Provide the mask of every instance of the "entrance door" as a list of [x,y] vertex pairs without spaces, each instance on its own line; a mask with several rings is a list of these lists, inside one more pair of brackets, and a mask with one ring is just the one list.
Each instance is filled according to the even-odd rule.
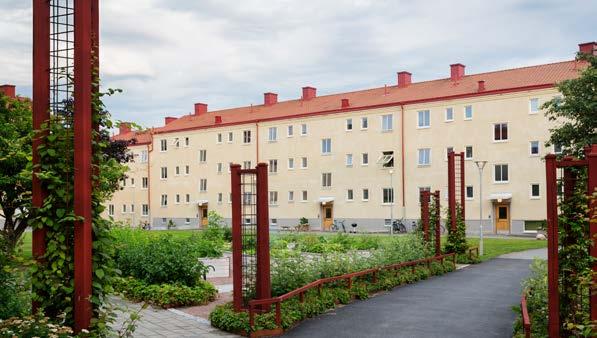
[[208,226],[208,207],[206,206],[201,206],[201,213],[200,211],[201,219],[201,226],[204,228]]
[[328,231],[330,230],[333,223],[333,206],[331,205],[327,205],[323,207],[323,215],[324,213],[323,222],[323,229],[324,231]]
[[510,213],[509,209],[510,205],[508,204],[495,204],[495,224],[496,232],[501,233],[510,233]]

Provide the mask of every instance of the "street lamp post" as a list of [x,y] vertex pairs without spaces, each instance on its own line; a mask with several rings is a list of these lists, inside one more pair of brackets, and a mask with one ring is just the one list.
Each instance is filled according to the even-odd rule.
[[483,170],[487,162],[488,161],[483,161],[479,160],[474,162],[479,170],[479,186],[480,190],[479,195],[479,226],[480,230],[479,241],[479,255],[482,256],[483,254],[483,225],[482,202],[482,176]]
[[393,177],[394,170],[389,170],[390,178],[390,185],[392,196],[392,198],[390,206],[390,232],[392,236],[393,234],[393,214],[394,196]]

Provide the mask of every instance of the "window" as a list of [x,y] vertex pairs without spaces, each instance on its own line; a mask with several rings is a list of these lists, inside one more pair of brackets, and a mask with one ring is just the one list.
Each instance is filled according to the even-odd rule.
[[129,212],[134,213],[135,211],[135,205],[133,204],[130,205],[130,209],[131,211]]
[[228,135],[228,143],[232,143],[234,138],[234,136],[233,132],[229,132]]
[[162,224],[166,224],[167,222],[167,218],[162,218],[161,220]]
[[540,150],[539,147],[539,141],[531,141],[530,144],[530,155],[539,155]]
[[327,138],[326,139],[322,139],[322,154],[330,154],[331,152],[331,139]]
[[161,142],[161,146],[160,150],[163,152],[167,151],[167,140],[163,139],[159,142]]
[[494,141],[504,141],[508,140],[508,124],[506,123],[497,123],[495,124],[494,125]]
[[431,149],[429,148],[424,148],[422,149],[418,149],[418,165],[430,165],[431,161]]
[[275,226],[277,226],[277,220],[276,218],[272,218],[270,222],[270,225]]
[[470,200],[474,198],[474,193],[473,186],[466,186],[466,199],[468,199]]
[[174,148],[179,148],[180,146],[180,140],[179,138],[175,138],[173,142],[173,145],[176,147]]
[[123,178],[121,181],[121,183],[122,187],[126,187],[126,178]]
[[307,135],[307,124],[301,124],[301,135]]
[[269,140],[270,142],[274,142],[277,141],[277,127],[270,127],[269,130]]
[[243,169],[251,169],[251,161],[244,161],[243,164]]
[[322,173],[322,187],[331,187],[332,174],[330,173]]
[[384,204],[393,204],[394,202],[394,193],[393,188],[383,188],[382,191],[382,200]]
[[206,192],[207,190],[207,179],[200,179],[200,191],[202,192]]
[[185,218],[185,224],[190,224],[190,218]]
[[140,162],[143,163],[147,163],[148,161],[148,151],[146,150],[142,150],[140,154]]
[[384,226],[388,227],[391,226],[392,226],[392,219],[384,219]]
[[185,175],[189,175],[190,173],[190,167],[191,166],[187,165],[185,167]]
[[540,188],[539,184],[531,184],[530,187],[530,198],[532,199],[536,199],[540,197]]
[[365,166],[369,164],[369,160],[368,153],[362,153],[361,163],[364,167]]
[[537,232],[537,230],[541,229],[545,229],[546,227],[545,221],[531,220],[525,220],[524,223],[524,231],[527,232]]
[[537,98],[531,98],[529,101],[529,112],[532,114],[534,114],[538,112],[539,110],[539,99]]
[[353,123],[352,118],[346,120],[346,130],[349,131],[353,130]]
[[142,177],[142,187],[143,189],[147,189],[148,187],[148,177]]
[[464,119],[467,120],[471,120],[473,116],[473,109],[471,105],[468,105],[464,107]]
[[223,199],[223,193],[218,193],[217,197],[217,201],[218,203],[222,203]]
[[287,125],[287,135],[288,137],[292,137],[294,134],[293,125],[289,125],[288,127]]
[[423,111],[418,111],[418,128],[426,128],[430,127],[430,111],[428,110],[421,110]]
[[467,159],[469,160],[473,158],[473,146],[466,146],[465,149],[465,159]]
[[497,183],[507,183],[509,179],[508,172],[508,165],[506,164],[497,164],[495,165],[494,166],[494,182]]
[[270,191],[269,194],[269,201],[270,205],[277,205],[278,201],[278,192],[276,191]]
[[249,130],[245,130],[243,133],[243,142],[244,144],[248,144],[251,143],[251,131]]
[[222,173],[223,168],[223,164],[221,163],[217,163],[217,172],[218,174]]
[[135,179],[133,178],[129,179],[131,180],[131,187],[135,187]]
[[365,188],[363,189],[362,190],[362,200],[364,201],[368,201],[369,199],[369,189]]
[[289,191],[288,194],[288,202],[294,202],[294,191]]
[[382,115],[382,130],[383,132],[387,132],[393,130],[393,115],[389,114],[387,115]]
[[147,204],[142,204],[142,216],[148,216],[149,214],[149,205]]
[[218,133],[217,136],[217,143],[219,143],[219,144],[223,142],[223,138],[222,133]]
[[446,160],[448,160],[449,154],[449,153],[454,151],[453,147],[451,146],[449,147],[447,147],[446,150]]
[[175,202],[176,204],[180,204],[180,195],[178,194],[176,194],[175,198]]
[[201,163],[205,163],[207,158],[207,150],[200,150],[199,153],[199,162]]
[[190,194],[186,194],[185,201],[186,203],[190,203]]
[[166,207],[168,204],[168,199],[166,194],[162,194],[161,197],[161,205],[162,207]]
[[368,118],[366,117],[362,117],[361,120],[361,129],[365,130],[368,129]]
[[554,154],[562,154],[563,150],[563,149],[562,145],[558,144],[554,144],[553,146],[554,150]]
[[394,166],[394,152],[392,151],[384,151],[378,160],[378,164],[379,163],[385,168],[393,168]]
[[277,160],[275,159],[271,159],[273,160],[269,160],[269,172],[270,174],[277,173]]
[[308,199],[308,191],[304,190],[302,192],[302,201],[307,201]]
[[190,145],[190,141],[189,137],[185,137],[185,147],[188,147]]
[[108,210],[109,216],[113,216],[114,214],[114,205],[112,204],[110,204]]
[[126,213],[127,211],[127,206],[128,205],[124,204],[122,206],[122,213]]
[[453,109],[452,107],[448,107],[450,108],[446,108],[445,113],[445,120],[446,122],[450,122],[454,120]]
[[168,175],[167,174],[167,167],[161,167],[161,179],[167,179]]
[[351,154],[346,154],[346,166],[352,167],[353,163],[353,155]]
[[288,168],[289,170],[293,170],[294,168],[294,158],[288,158]]
[[308,162],[307,157],[302,157],[301,160],[301,167],[302,169],[306,169],[308,166]]
[[354,197],[353,189],[348,189],[347,192],[347,200],[349,201],[353,201]]
[[177,166],[175,168],[175,175],[178,176],[180,175],[180,168],[181,167]]

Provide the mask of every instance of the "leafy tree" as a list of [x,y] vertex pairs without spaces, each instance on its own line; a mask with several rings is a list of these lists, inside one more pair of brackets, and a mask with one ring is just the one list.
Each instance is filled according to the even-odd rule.
[[0,93],[0,221],[4,223],[0,230],[0,234],[6,242],[6,249],[12,251],[21,236],[27,227],[31,193],[31,172],[27,168],[31,160],[32,118],[30,102],[19,98],[14,99]]
[[564,97],[557,97],[545,103],[542,108],[547,109],[546,116],[552,121],[559,121],[558,126],[550,130],[551,135],[547,145],[563,145],[563,154],[584,158],[583,148],[588,145],[597,143],[597,56],[579,53],[576,60],[588,63],[588,67],[581,71],[579,77],[561,82],[556,86]]

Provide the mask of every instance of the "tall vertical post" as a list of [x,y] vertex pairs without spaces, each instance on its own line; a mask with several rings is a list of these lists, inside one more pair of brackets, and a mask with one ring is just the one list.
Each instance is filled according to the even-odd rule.
[[[593,244],[590,248],[590,253],[592,257],[597,258],[597,179],[597,144],[593,144],[589,150],[586,156],[588,164],[588,182],[589,208],[589,231]],[[597,295],[593,292],[590,297],[590,304],[591,320],[597,320]],[[597,273],[597,262],[594,262],[592,268],[594,273]]]
[[441,214],[440,195],[440,191],[436,190],[433,194],[435,210],[435,255],[437,256],[441,255],[441,234],[440,230],[441,220]]
[[545,158],[546,166],[546,195],[548,238],[548,332],[550,338],[555,338],[559,337],[559,301],[558,278],[558,219],[557,196],[557,175],[556,156],[552,154],[548,154]]
[[266,299],[271,297],[270,272],[269,234],[269,222],[268,179],[268,173],[267,164],[263,163],[258,163],[257,168],[257,276],[256,295],[257,299]]
[[456,194],[455,179],[455,154],[452,150],[448,154],[448,205],[450,214],[451,222],[450,226],[452,231],[456,231],[456,199],[455,192]]
[[429,212],[430,195],[430,191],[425,190],[420,192],[421,208],[421,217],[423,233],[423,237],[425,242],[429,242],[430,238],[429,234],[429,230],[430,216]]
[[90,299],[92,294],[92,173],[92,69],[92,44],[91,40],[92,22],[91,0],[76,0],[74,4],[74,36],[75,40],[74,61],[74,154],[74,212],[80,219],[75,222],[74,241],[74,330],[78,332],[89,327],[92,316],[92,307]]
[[463,221],[466,220],[465,205],[465,159],[464,152],[459,152],[460,160],[460,204],[462,217]]
[[235,311],[241,311],[243,305],[242,284],[242,233],[241,224],[242,220],[241,203],[241,181],[240,174],[241,166],[238,164],[233,164],[230,166],[231,176],[231,202],[232,208],[231,212],[232,222],[232,238],[233,272],[233,303]]
[[[41,130],[42,124],[47,123],[50,117],[49,107],[50,89],[50,57],[50,3],[46,0],[33,0],[33,103],[32,107],[33,111],[33,129],[37,131]],[[41,163],[38,148],[45,142],[46,132],[37,132],[33,138],[32,151],[33,172],[32,181],[32,203],[34,208],[39,208],[43,206],[44,199],[48,195],[46,190],[37,176],[39,169],[38,167]],[[32,255],[39,263],[46,250],[46,228],[33,229],[32,242]],[[32,310],[35,314],[39,306],[35,301],[32,305]]]

